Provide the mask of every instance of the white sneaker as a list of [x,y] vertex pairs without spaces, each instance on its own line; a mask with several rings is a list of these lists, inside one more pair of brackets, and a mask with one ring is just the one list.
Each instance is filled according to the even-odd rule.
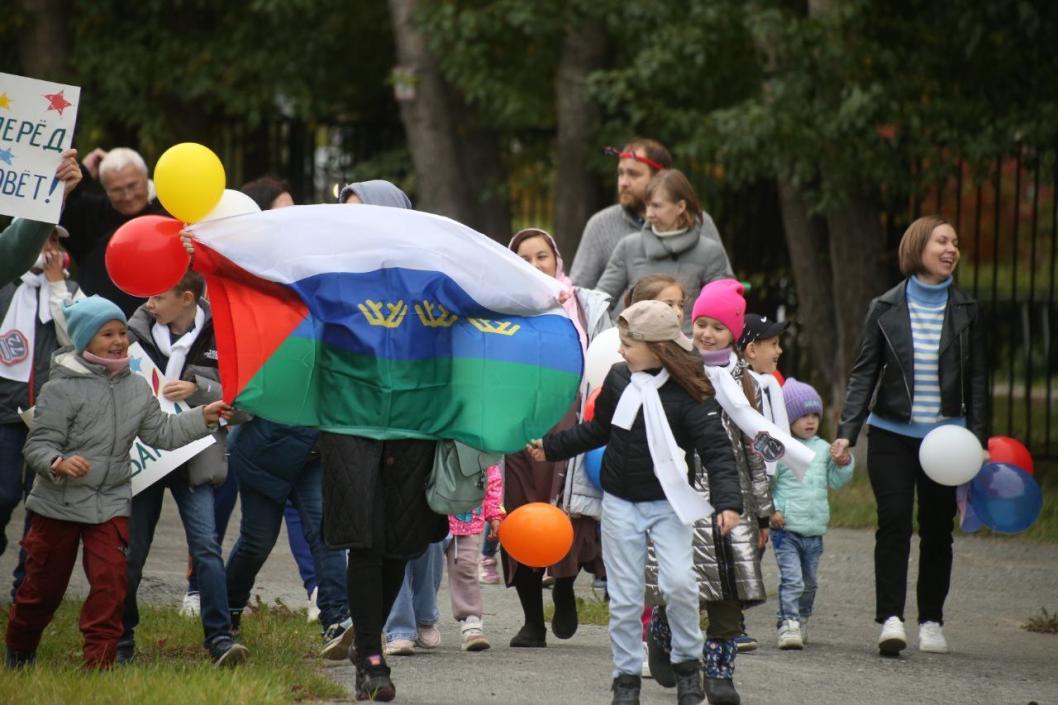
[[807,636],[808,632],[808,617],[802,617],[799,623],[802,641],[804,645],[808,645],[808,640]]
[[931,621],[923,622],[919,627],[919,650],[923,652],[936,653],[940,653],[944,654],[949,653],[949,648],[943,633],[941,624]]
[[483,624],[479,616],[470,616],[461,622],[461,630],[462,642],[461,649],[465,651],[480,651],[490,648],[490,644],[484,634]]
[[321,612],[317,605],[318,587],[315,587],[312,592],[308,600],[307,609],[307,621],[310,623],[318,622],[321,614]]
[[878,642],[878,647],[881,655],[890,656],[897,656],[907,645],[907,640],[903,621],[895,616],[891,616],[884,622]]
[[644,653],[641,671],[641,678],[653,678],[650,668],[649,661],[649,651],[647,642],[643,640],[643,649]]
[[179,612],[180,616],[196,618],[200,616],[201,607],[200,596],[199,592],[189,592],[184,595]]
[[789,619],[783,621],[777,631],[777,645],[780,650],[802,650],[804,645],[798,621]]

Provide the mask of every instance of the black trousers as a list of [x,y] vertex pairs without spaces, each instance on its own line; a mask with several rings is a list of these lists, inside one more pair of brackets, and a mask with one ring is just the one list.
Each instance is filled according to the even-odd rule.
[[900,435],[875,427],[869,427],[868,472],[877,504],[878,525],[875,549],[876,621],[882,623],[892,615],[904,619],[913,512],[916,489],[918,494],[918,520],[920,540],[919,569],[917,588],[918,622],[934,621],[943,624],[943,607],[949,590],[953,558],[952,547],[953,520],[956,513],[956,488],[938,484],[925,475],[918,458],[921,439]]
[[349,550],[347,580],[347,594],[354,631],[354,642],[357,658],[361,660],[369,656],[382,654],[382,630],[404,581],[406,560],[386,557],[372,551]]

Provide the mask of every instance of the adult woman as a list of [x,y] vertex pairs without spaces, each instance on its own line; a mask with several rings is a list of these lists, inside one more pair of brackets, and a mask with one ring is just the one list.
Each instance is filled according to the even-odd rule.
[[857,359],[851,373],[839,429],[830,453],[841,460],[855,442],[865,420],[869,427],[868,472],[879,509],[875,551],[876,621],[883,625],[878,645],[882,655],[896,655],[908,645],[903,624],[914,498],[917,488],[920,555],[917,591],[920,650],[938,653],[949,651],[943,632],[943,607],[950,585],[955,488],[939,485],[924,474],[917,457],[922,438],[940,424],[957,424],[969,428],[983,441],[986,437],[987,376],[978,306],[969,296],[952,286],[952,275],[959,260],[958,237],[952,226],[938,216],[925,216],[910,224],[899,245],[900,268],[906,279],[870,303]]
[[[355,637],[350,657],[356,666],[356,699],[389,702],[396,694],[383,654],[382,629],[404,582],[406,562],[423,554],[431,543],[442,540],[448,533],[447,517],[433,513],[426,501],[425,486],[432,468],[436,442],[429,440],[376,440],[359,436],[321,432],[319,441],[324,470],[324,536],[329,546],[348,549],[347,592]],[[398,188],[387,181],[370,181],[346,186],[339,202],[348,202],[349,193],[357,197],[354,203],[411,208],[410,199]]]
[[[668,274],[679,280],[690,300],[696,299],[702,287],[713,280],[732,276],[730,262],[711,217],[703,211],[695,191],[683,173],[673,168],[657,172],[648,186],[646,200],[646,219],[648,227],[642,231],[627,236],[619,242],[597,287],[616,301],[633,283],[650,274]],[[689,330],[690,319],[685,315],[684,327]]]
[[[556,579],[552,591],[555,609],[551,627],[555,636],[564,640],[572,637],[578,626],[573,583],[582,566],[599,575],[603,572],[598,533],[598,518],[601,514],[601,493],[588,481],[581,456],[569,462],[534,461],[526,451],[505,456],[505,483],[504,506],[509,513],[525,503],[537,501],[552,503],[561,498],[562,507],[571,514],[574,528],[574,541],[570,552],[557,564],[549,567],[549,574]],[[599,292],[574,287],[564,272],[562,260],[552,237],[543,230],[532,228],[516,232],[508,247],[539,270],[563,283],[571,294],[562,304],[577,328],[584,350],[597,333],[612,326],[608,314],[608,298]],[[520,564],[504,552],[505,583],[516,588],[524,615],[524,625],[510,642],[511,647],[546,647],[542,591],[543,571]],[[562,430],[578,423],[579,399],[553,430]]]

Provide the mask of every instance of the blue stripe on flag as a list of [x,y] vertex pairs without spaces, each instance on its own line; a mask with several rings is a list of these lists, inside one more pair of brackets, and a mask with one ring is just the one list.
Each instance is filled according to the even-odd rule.
[[408,361],[455,357],[478,358],[527,364],[582,375],[583,361],[578,335],[571,321],[565,315],[549,314],[527,317],[496,314],[474,301],[456,282],[442,272],[387,268],[364,273],[327,273],[300,280],[290,285],[308,305],[310,316],[293,332],[294,336],[321,340],[328,345],[351,353]]

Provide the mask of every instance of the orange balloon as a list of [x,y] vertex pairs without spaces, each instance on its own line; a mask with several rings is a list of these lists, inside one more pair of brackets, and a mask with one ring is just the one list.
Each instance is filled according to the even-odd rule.
[[551,504],[540,502],[533,502],[517,508],[500,524],[499,539],[506,552],[519,563],[534,568],[543,568],[559,562],[571,550],[573,539],[573,528],[569,517],[559,509]]

